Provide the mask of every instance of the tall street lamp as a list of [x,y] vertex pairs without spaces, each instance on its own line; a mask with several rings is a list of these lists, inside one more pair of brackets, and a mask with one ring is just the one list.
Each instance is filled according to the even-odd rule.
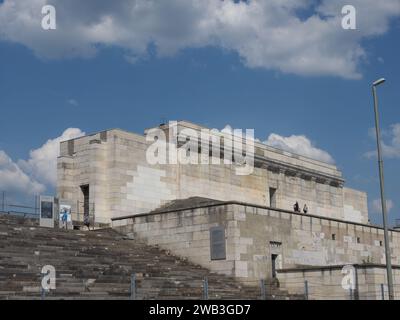
[[373,82],[372,87],[374,102],[375,122],[377,142],[378,160],[379,167],[380,187],[381,200],[383,220],[384,233],[385,251],[386,262],[387,276],[389,296],[390,301],[394,299],[393,286],[392,270],[391,261],[391,256],[389,244],[389,240],[387,222],[387,214],[385,197],[384,192],[384,182],[383,165],[383,161],[381,151],[381,147],[380,128],[379,124],[378,103],[376,88],[379,85],[385,82],[384,77]]

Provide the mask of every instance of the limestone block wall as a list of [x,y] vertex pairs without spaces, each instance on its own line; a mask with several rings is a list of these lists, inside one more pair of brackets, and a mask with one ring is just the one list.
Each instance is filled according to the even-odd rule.
[[107,206],[108,184],[108,178],[107,163],[108,153],[107,146],[101,143],[100,134],[88,136],[61,143],[61,151],[57,166],[58,170],[57,195],[60,200],[71,205],[74,215],[78,212],[83,213],[83,194],[79,186],[90,185],[89,193],[91,210],[96,210],[96,219],[100,222],[108,222],[111,217]]
[[367,197],[366,193],[356,190],[348,188],[343,188],[343,200],[344,220],[351,221],[363,223],[368,223],[368,215],[364,213],[368,212],[367,203]]
[[[113,227],[124,233],[129,234],[150,244],[157,244],[177,255],[182,256],[211,270],[234,276],[244,282],[258,283],[259,279],[272,279],[272,255],[276,255],[275,269],[283,269],[310,266],[326,266],[369,263],[380,264],[385,262],[383,239],[383,230],[372,226],[307,215],[231,202],[227,202],[223,204],[179,211],[145,215],[113,221]],[[227,255],[225,260],[211,261],[210,252],[210,229],[214,226],[225,226]],[[393,265],[400,265],[400,237],[398,231],[390,231],[390,243]]]
[[[359,222],[367,222],[368,213],[365,194],[338,186],[295,171],[275,170],[265,167],[255,167],[253,174],[241,176],[236,174],[235,166],[231,164],[188,164],[162,164],[150,165],[146,158],[146,152],[150,144],[145,137],[118,129],[114,129],[64,142],[60,144],[61,155],[58,160],[58,197],[67,201],[74,207],[78,201],[83,201],[81,186],[86,184],[90,185],[90,201],[94,207],[97,222],[110,223],[110,218],[129,215],[146,213],[172,200],[197,196],[226,201],[234,200],[264,206],[270,206],[270,188],[276,188],[276,207],[287,210],[292,210],[294,202],[298,201],[301,207],[306,203],[310,214]],[[264,156],[283,165],[302,167],[313,172],[340,177],[341,175],[334,166],[284,152],[262,145],[264,149],[260,151]]]
[[[385,266],[381,265],[373,265],[368,264],[364,265],[354,265],[354,275],[355,287],[352,292],[347,288],[342,286],[343,279],[346,274],[342,273],[343,265],[328,267],[301,269],[288,269],[278,271],[281,288],[286,290],[291,294],[305,294],[306,290],[306,286],[305,282],[307,282],[308,299],[313,300],[382,300],[382,289],[381,285],[383,284],[383,298],[388,301],[388,297],[387,279]],[[393,269],[394,293],[396,299],[400,299],[400,268],[396,266]]]
[[[320,215],[326,217],[340,219],[344,219],[343,202],[343,188],[337,187],[324,183],[317,182],[316,179],[305,179],[297,175],[288,175],[283,172],[276,173],[272,172],[268,172],[268,180],[265,181],[265,188],[269,189],[271,187],[276,188],[278,197],[277,203],[277,207],[286,210],[293,210],[293,206],[296,201],[299,203],[301,211],[306,203],[308,209],[308,213],[316,215]],[[368,216],[367,210],[362,213],[364,216]],[[266,204],[256,203],[262,205]]]
[[267,177],[266,170],[256,168],[251,176],[239,176],[235,174],[234,168],[230,165],[178,165],[179,175],[178,179],[179,183],[179,193],[178,198],[183,199],[195,196],[210,198],[223,201],[234,200],[258,204],[265,205],[267,200],[266,194],[267,190]]
[[[239,205],[234,205],[234,213],[237,220],[239,236],[239,244],[243,250],[239,259],[247,264],[248,277],[255,279],[272,276],[272,267],[271,254],[279,254],[281,261],[279,268],[293,268],[299,266],[321,266],[342,264],[369,263],[385,263],[383,230],[372,226],[313,216]],[[400,237],[398,231],[390,231],[390,244],[392,251],[392,264],[400,264]]]
[[[108,141],[101,141],[98,136],[85,137],[74,140],[74,151],[72,155],[68,154],[67,148],[68,142],[61,143],[61,155],[58,161],[58,196],[69,201],[75,205],[82,197],[80,186],[86,184],[90,185],[90,201],[96,204],[96,219],[100,219],[104,222],[109,222],[111,217],[115,217],[148,212],[172,200],[196,196],[210,197],[221,200],[229,200],[234,199],[262,204],[266,203],[266,170],[257,169],[255,174],[251,176],[237,176],[232,165],[175,165],[171,164],[159,165],[150,165],[146,159],[146,151],[149,144],[143,136],[135,135],[119,130],[112,130],[107,133]],[[94,139],[96,143],[91,144]]]
[[146,156],[147,145],[144,137],[117,130],[113,130],[110,134],[111,138],[109,148],[112,155],[109,166],[110,178],[109,182],[111,189],[109,201],[111,216],[115,217],[132,214],[138,214],[147,212],[167,202],[176,198],[176,173],[173,168],[163,167],[156,165],[151,166],[147,163]]
[[[230,275],[235,275],[235,270],[241,263],[238,259],[235,243],[236,235],[238,230],[233,216],[232,207],[228,206],[217,206],[219,207],[201,208],[194,210],[184,210],[175,212],[138,216],[129,219],[119,220],[112,223],[113,228],[136,239],[140,239],[150,245],[157,245],[161,248],[168,250],[175,255],[186,258],[192,262],[206,267],[215,272]],[[225,226],[226,248],[226,259],[222,260],[211,260],[210,249],[210,229],[217,226]]]

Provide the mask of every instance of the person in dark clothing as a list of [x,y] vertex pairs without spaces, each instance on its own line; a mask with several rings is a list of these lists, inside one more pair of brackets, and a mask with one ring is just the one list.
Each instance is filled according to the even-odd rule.
[[303,211],[303,213],[307,214],[308,212],[308,208],[306,204],[304,204]]
[[297,201],[296,202],[294,205],[294,212],[300,212],[299,205]]

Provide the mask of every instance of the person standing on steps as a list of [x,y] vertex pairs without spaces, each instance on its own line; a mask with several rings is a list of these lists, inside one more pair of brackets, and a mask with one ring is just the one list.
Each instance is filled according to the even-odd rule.
[[294,212],[300,212],[299,205],[297,201],[296,202],[294,205]]
[[62,224],[63,228],[68,229],[68,224],[67,226],[68,220],[68,215],[66,210],[64,210],[64,212],[61,218],[62,220]]

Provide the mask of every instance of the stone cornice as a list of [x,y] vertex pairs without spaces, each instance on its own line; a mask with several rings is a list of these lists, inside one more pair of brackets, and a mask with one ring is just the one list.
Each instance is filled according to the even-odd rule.
[[307,180],[314,180],[318,183],[328,184],[340,187],[343,187],[345,181],[342,177],[326,174],[320,171],[310,169],[300,166],[293,165],[288,163],[280,162],[276,160],[270,159],[266,157],[258,155],[255,155],[255,167],[265,168],[272,171],[277,172],[281,172],[287,175],[292,176],[299,176]]

